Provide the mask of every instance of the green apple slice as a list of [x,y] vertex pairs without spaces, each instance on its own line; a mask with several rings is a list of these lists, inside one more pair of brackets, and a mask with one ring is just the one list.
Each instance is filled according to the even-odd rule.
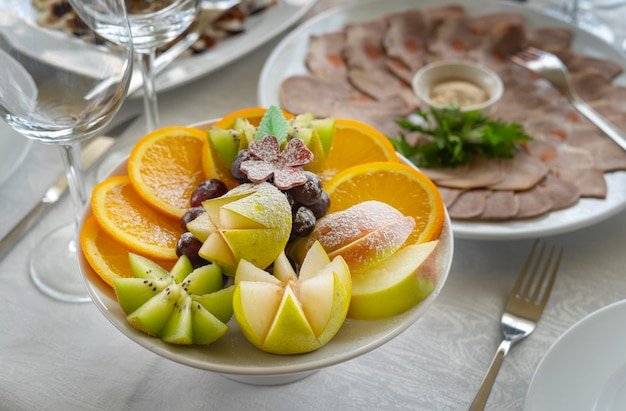
[[437,278],[436,255],[438,240],[407,246],[376,266],[366,271],[352,277],[352,297],[348,314],[348,318],[367,320],[385,318],[399,314],[413,307],[427,297],[435,287]]

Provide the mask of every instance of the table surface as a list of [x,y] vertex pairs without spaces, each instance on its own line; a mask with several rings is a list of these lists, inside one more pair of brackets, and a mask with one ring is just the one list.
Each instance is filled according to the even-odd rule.
[[[301,381],[283,386],[264,387],[241,384],[216,374],[181,365],[153,354],[121,334],[92,304],[65,304],[44,296],[32,285],[28,273],[28,258],[47,231],[71,219],[73,209],[67,197],[37,223],[0,263],[0,410],[78,410],[217,409],[250,410],[279,409],[320,410],[467,409],[500,341],[499,318],[507,296],[533,240],[497,241],[455,240],[454,262],[447,283],[431,309],[399,337],[372,352],[342,364],[324,369]],[[626,214],[622,213],[592,227],[548,239],[565,248],[565,257],[554,290],[538,328],[531,336],[513,348],[502,367],[487,407],[491,410],[522,410],[526,391],[537,364],[557,338],[587,314],[626,297],[624,241],[626,237]],[[159,95],[162,125],[188,124],[223,115],[239,108],[256,105],[258,74],[279,37],[236,63],[185,86]],[[0,186],[0,235],[6,233],[12,225],[35,202],[62,169],[57,148],[34,143],[27,157],[10,179]],[[121,145],[144,133],[143,119],[134,123],[119,140]],[[142,111],[141,100],[127,100],[120,116]],[[339,1],[320,1],[310,13],[315,14]]]

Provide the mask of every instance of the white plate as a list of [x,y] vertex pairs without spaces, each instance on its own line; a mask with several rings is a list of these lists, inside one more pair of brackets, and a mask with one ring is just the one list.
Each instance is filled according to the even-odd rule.
[[596,311],[575,324],[562,335],[552,346],[539,364],[531,380],[524,404],[524,411],[548,410],[555,411],[619,411],[626,410],[626,339],[626,299]]
[[[149,350],[168,359],[190,366],[223,374],[232,379],[243,382],[261,385],[272,385],[290,382],[303,378],[319,369],[337,364],[365,354],[393,339],[404,331],[425,313],[438,296],[447,278],[452,262],[454,244],[449,219],[446,217],[437,254],[437,270],[439,277],[435,288],[426,299],[406,312],[386,319],[370,321],[346,320],[339,332],[327,345],[313,352],[300,355],[283,356],[265,353],[251,345],[240,331],[234,318],[228,323],[231,328],[227,334],[218,341],[208,346],[179,346],[165,343],[158,339],[150,337],[131,326],[119,305],[112,289],[102,281],[91,268],[79,249],[79,264],[82,276],[93,302],[109,321],[130,339]],[[127,162],[125,159],[110,175],[125,175],[127,171]],[[84,211],[80,225],[92,214],[89,204]],[[208,128],[212,122],[192,125],[201,128]]]
[[[276,5],[248,18],[245,23],[245,32],[220,41],[212,48],[203,53],[188,57],[182,57],[176,60],[156,77],[156,86],[158,91],[165,91],[190,82],[215,71],[248,54],[272,39],[296,23],[316,4],[318,0],[279,0]],[[30,3],[22,3],[22,12],[28,19],[27,25],[21,35],[17,35],[18,40],[24,42],[32,41],[31,37],[36,35],[45,37],[49,32],[38,26],[36,22],[36,14],[32,9]],[[79,50],[74,53],[81,56],[84,51],[80,44],[73,39],[66,42]],[[129,97],[133,98],[142,95],[140,88]],[[136,69],[133,76],[141,77],[140,71]],[[28,50],[27,45],[21,50]],[[17,29],[14,33],[21,33]]]
[[22,136],[9,127],[5,122],[0,120],[0,184],[7,180],[24,159],[33,141]]
[[[336,8],[320,14],[301,25],[282,40],[277,46],[267,60],[261,74],[258,91],[259,106],[280,105],[279,93],[282,82],[289,76],[308,73],[304,60],[310,35],[334,31],[340,29],[350,22],[364,21],[382,16],[388,13],[405,9],[419,7],[424,8],[442,5],[441,0],[370,0]],[[582,199],[574,206],[567,209],[552,212],[538,218],[511,222],[469,222],[453,220],[452,226],[455,238],[474,239],[516,239],[558,234],[586,227],[611,217],[626,208],[626,172],[615,172],[607,175],[608,194],[606,200]],[[496,2],[484,0],[459,0],[454,2],[463,4],[469,13],[476,14],[494,11],[516,11],[526,15],[528,27],[543,26],[569,27],[575,34],[573,49],[581,53],[611,59],[626,67],[625,58],[616,48],[581,30],[529,7],[509,2]],[[626,84],[626,74],[617,79],[618,83]]]
[[[212,48],[200,54],[185,58],[180,58],[174,62],[166,69],[157,76],[156,86],[158,91],[165,91],[190,82],[217,70],[253,51],[264,44],[296,23],[316,4],[317,0],[278,0],[277,5],[247,19],[245,23],[245,31],[241,34],[220,41]],[[136,92],[131,96],[141,95],[141,89]]]

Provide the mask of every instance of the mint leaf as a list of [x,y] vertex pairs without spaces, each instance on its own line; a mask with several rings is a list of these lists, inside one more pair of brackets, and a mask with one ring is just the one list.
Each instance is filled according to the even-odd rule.
[[281,110],[273,105],[268,108],[256,130],[255,140],[260,140],[268,135],[272,135],[276,137],[280,146],[286,141],[288,133],[288,123]]

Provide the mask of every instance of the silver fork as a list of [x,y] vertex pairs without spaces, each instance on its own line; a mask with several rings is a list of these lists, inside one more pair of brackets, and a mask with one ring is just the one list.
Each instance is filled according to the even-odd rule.
[[538,74],[542,77],[547,80],[565,96],[575,108],[579,112],[593,123],[624,150],[626,150],[626,134],[619,129],[580,98],[572,86],[566,66],[556,55],[533,47],[530,47],[516,54],[511,58],[513,62],[530,70]]
[[503,335],[503,339],[494,356],[488,370],[472,403],[470,411],[483,410],[486,404],[494,382],[504,358],[513,344],[523,339],[532,333],[536,327],[548,300],[558,271],[563,251],[561,247],[556,258],[553,262],[555,248],[554,244],[550,249],[549,255],[544,260],[545,242],[538,251],[539,241],[536,241],[509,296],[507,303],[501,318],[501,327]]

